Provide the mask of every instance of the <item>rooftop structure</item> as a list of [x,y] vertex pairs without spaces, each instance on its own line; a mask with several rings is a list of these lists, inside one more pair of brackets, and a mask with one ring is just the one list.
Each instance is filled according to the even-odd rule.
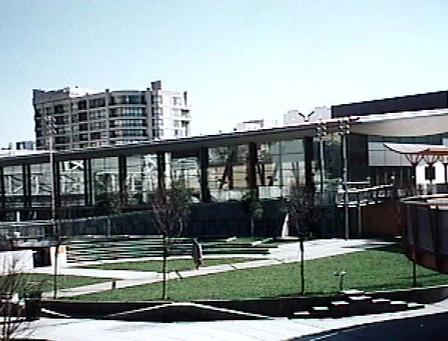
[[331,112],[329,108],[324,106],[320,106],[322,107],[317,107],[308,114],[304,114],[297,110],[290,110],[283,115],[283,125],[287,126],[288,125],[293,125],[300,124],[304,122],[315,122],[321,120],[325,120],[331,118]]
[[[151,87],[144,90],[97,91],[84,89],[77,87],[68,87],[58,90],[49,91],[33,89],[33,100],[35,124],[36,144],[37,149],[48,149],[50,132],[54,133],[54,145],[56,150],[82,149],[92,147],[127,144],[154,140],[189,136],[191,118],[187,92],[172,91],[163,89],[161,81],[151,82]],[[55,129],[50,129],[47,117],[54,117]]]
[[427,93],[381,99],[372,100],[346,104],[334,105],[331,107],[332,117],[340,117],[356,115],[361,116],[376,114],[393,113],[409,111],[415,111],[448,108],[448,91],[439,91]]

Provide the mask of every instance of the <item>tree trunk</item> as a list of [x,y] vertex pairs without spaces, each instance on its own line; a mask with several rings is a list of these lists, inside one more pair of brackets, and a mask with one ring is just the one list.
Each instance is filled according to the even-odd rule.
[[304,249],[303,240],[301,237],[300,242],[301,260],[300,264],[301,282],[301,295],[304,295],[305,289],[304,264]]
[[253,217],[251,215],[250,222],[250,233],[251,237],[254,237],[255,231],[255,222]]
[[163,271],[162,290],[162,299],[165,300],[167,299],[167,259],[168,255],[167,244],[167,239],[166,235],[163,235],[163,265],[162,273]]
[[54,266],[53,285],[53,298],[55,299],[57,298],[58,282],[57,284],[58,268],[58,261],[59,247],[60,245],[58,241],[55,248],[54,261]]

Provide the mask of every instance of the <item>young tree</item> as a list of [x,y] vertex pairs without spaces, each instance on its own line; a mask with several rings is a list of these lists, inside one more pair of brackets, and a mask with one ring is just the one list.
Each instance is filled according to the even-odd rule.
[[[30,331],[30,326],[28,322],[38,316],[32,316],[32,304],[18,304],[21,298],[31,297],[40,300],[40,288],[43,283],[31,283],[30,278],[27,274],[22,273],[21,264],[21,260],[17,258],[17,255],[13,255],[10,262],[4,262],[3,267],[3,272],[0,278],[0,293],[1,297],[0,306],[0,334],[1,340],[10,341],[19,334],[25,334]],[[31,284],[35,285],[31,288]],[[35,304],[41,303],[33,302]]]
[[192,195],[191,191],[185,187],[184,181],[180,180],[173,180],[169,189],[161,188],[156,192],[152,202],[152,207],[154,218],[154,222],[157,229],[163,238],[163,260],[162,271],[163,275],[162,292],[162,297],[165,301],[167,298],[167,263],[169,254],[170,238],[177,237],[181,235],[183,228],[187,222],[191,211]]
[[305,275],[304,271],[305,266],[304,261],[304,241],[309,234],[311,233],[313,225],[318,221],[320,215],[319,210],[315,203],[315,188],[295,185],[290,188],[290,192],[287,204],[287,208],[289,216],[289,221],[290,227],[294,228],[299,237],[301,258],[300,266],[301,282],[301,294],[303,295],[305,291]]

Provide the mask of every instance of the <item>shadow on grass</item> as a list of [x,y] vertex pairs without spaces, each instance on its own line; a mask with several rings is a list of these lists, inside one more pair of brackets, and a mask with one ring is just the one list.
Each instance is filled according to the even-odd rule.
[[342,248],[353,249],[362,249],[374,251],[397,253],[403,254],[404,249],[402,247],[399,243],[394,244],[390,245],[385,245],[381,242],[377,242],[373,241],[363,245],[353,246],[346,246]]

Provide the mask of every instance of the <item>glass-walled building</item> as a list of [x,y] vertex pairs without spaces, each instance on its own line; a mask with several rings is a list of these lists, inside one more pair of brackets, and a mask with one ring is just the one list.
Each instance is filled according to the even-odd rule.
[[43,152],[26,156],[0,158],[1,219],[6,220],[50,219],[51,214],[52,192],[52,178],[54,177],[54,201],[58,215],[63,218],[68,208],[76,208],[76,212],[81,216],[100,214],[106,209],[111,210],[129,211],[150,208],[151,199],[157,189],[163,186],[168,189],[172,180],[181,180],[192,191],[195,202],[220,202],[240,199],[249,191],[255,190],[260,199],[276,199],[287,197],[292,186],[306,186],[328,190],[329,184],[338,183],[340,178],[341,138],[336,126],[323,138],[315,138],[315,126],[301,126],[269,129],[167,141],[73,151],[54,151],[53,173],[50,164],[49,153]]
[[[377,171],[371,160],[381,159],[381,141],[372,141],[380,136],[396,137],[405,133],[405,137],[434,135],[443,138],[448,121],[448,113],[440,110],[409,115],[388,115],[359,118],[333,119],[315,123],[305,123],[295,126],[232,133],[91,149],[54,152],[53,168],[47,151],[18,157],[6,155],[0,158],[0,206],[1,220],[49,219],[51,203],[55,203],[57,214],[62,218],[68,208],[76,207],[76,215],[91,216],[108,212],[140,210],[150,208],[153,195],[159,188],[169,188],[171,180],[181,180],[192,191],[195,202],[219,202],[239,200],[249,191],[254,191],[262,199],[276,199],[288,197],[292,186],[304,186],[319,194],[326,204],[331,204],[335,196],[327,195],[341,189],[343,177],[349,182],[364,181],[370,177],[370,183],[381,182],[381,176],[371,176]],[[401,170],[393,176],[403,182],[412,181],[412,172]],[[376,150],[369,148],[369,144],[377,143]]]

